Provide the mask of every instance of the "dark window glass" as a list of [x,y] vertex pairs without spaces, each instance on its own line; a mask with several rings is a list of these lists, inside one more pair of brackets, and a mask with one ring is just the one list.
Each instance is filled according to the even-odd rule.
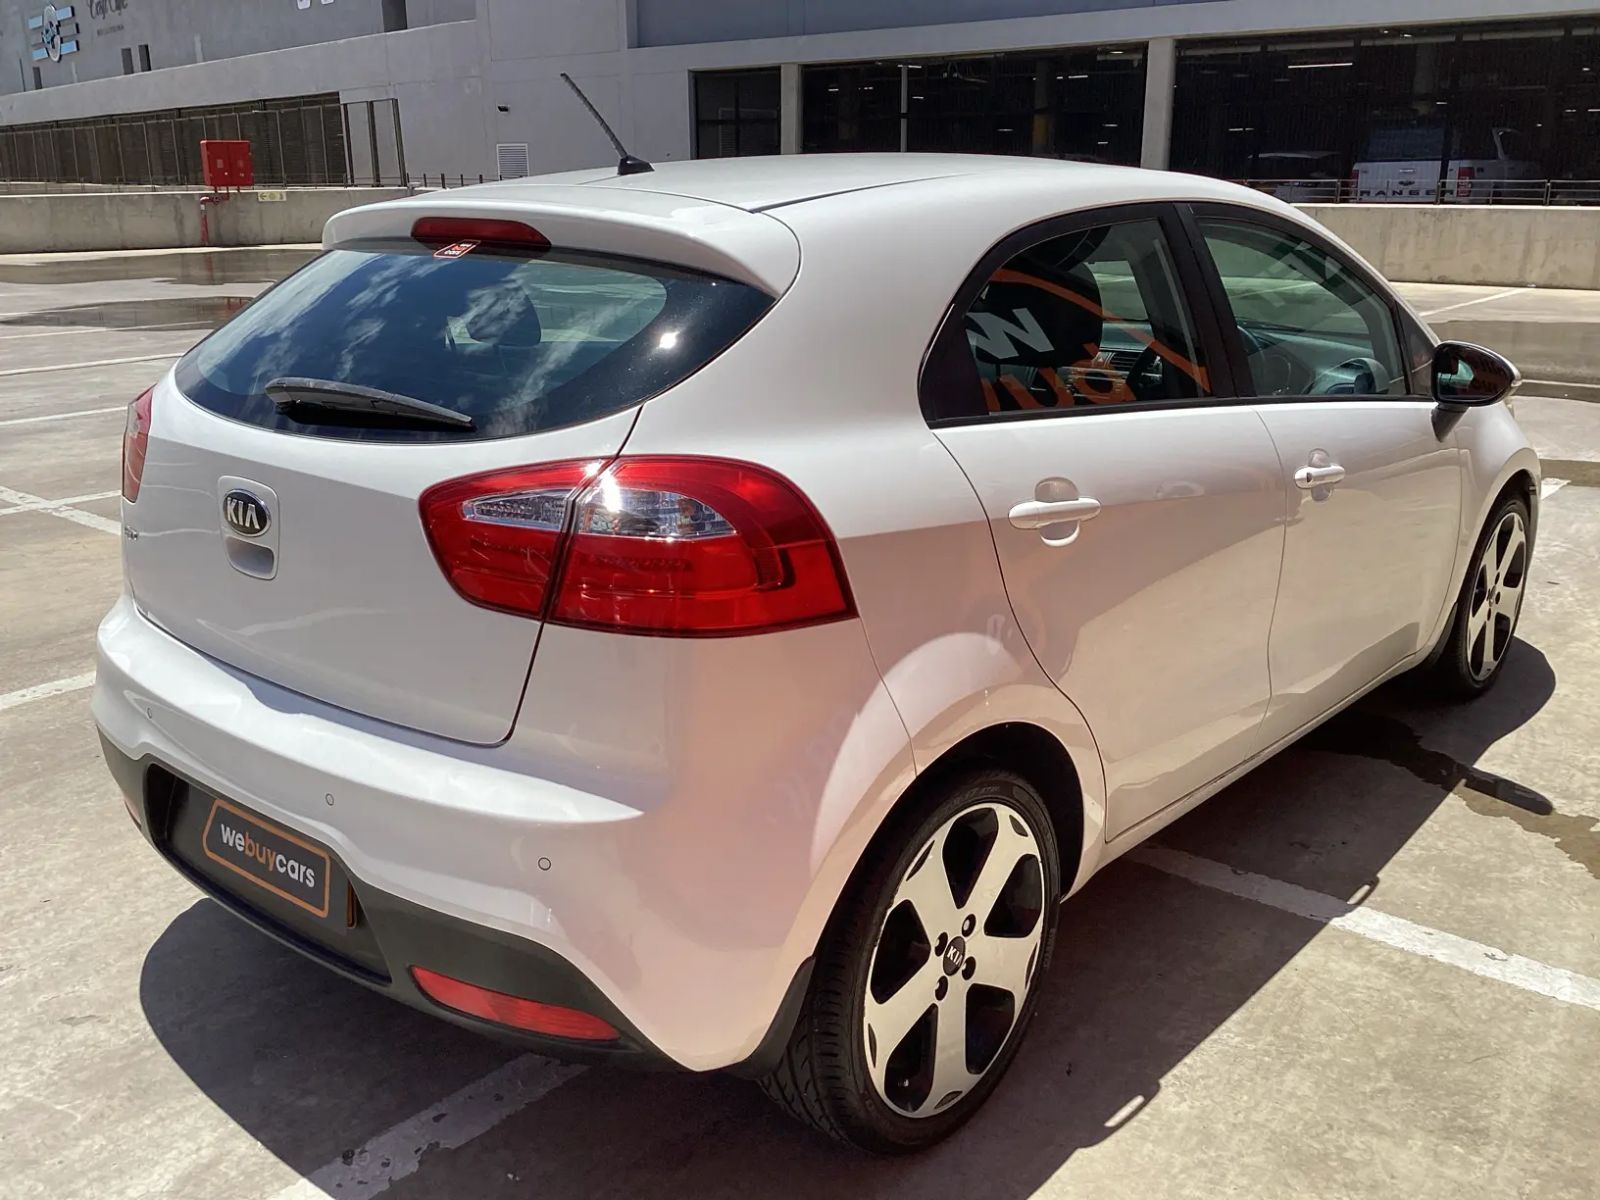
[[133,50],[128,47],[122,47],[121,52],[122,74],[133,74],[135,69],[134,64]]
[[[1600,180],[1600,29],[1591,18],[1564,24],[1507,22],[1477,25],[1394,27],[1239,40],[1179,43],[1171,162],[1175,168],[1258,182],[1287,200],[1335,199],[1342,183],[1360,200],[1457,201],[1544,199],[1543,180]],[[1578,201],[1585,189],[1553,186],[1552,199]]]
[[803,71],[803,147],[808,151],[896,150],[902,147],[914,151],[995,153],[1044,156],[1132,164],[1139,160],[1144,88],[1143,47],[1110,46],[1037,53],[1007,53],[935,59],[807,66]]
[[894,151],[901,148],[900,66],[893,61],[804,67],[802,73],[803,149],[808,152],[832,151]]
[[140,69],[142,71],[150,71],[152,67],[150,47],[148,44],[140,44],[138,48]]
[[1405,364],[1398,344],[1394,319],[1389,305],[1333,255],[1291,234],[1248,223],[1205,218],[1200,224],[1245,346],[1255,396],[1330,395],[1404,395],[1408,391]]
[[780,93],[779,71],[774,68],[740,72],[703,72],[695,74],[695,157],[706,158],[774,154],[780,151],[779,119]]
[[1211,393],[1207,373],[1165,237],[1157,220],[1138,220],[1079,231],[1043,241],[1016,255],[992,275],[964,316],[964,331],[977,371],[981,399],[975,407],[991,413],[1202,398]]
[[[678,382],[719,354],[760,317],[772,300],[750,286],[656,264],[557,250],[534,256],[479,248],[459,259],[436,258],[431,247],[403,239],[363,243],[327,252],[272,289],[187,355],[177,366],[177,385],[201,406],[227,417],[288,432],[389,441],[503,437],[576,424],[627,408]],[[281,415],[264,392],[269,382],[285,376],[310,377],[394,392],[472,416],[478,425],[471,433],[308,424]]]

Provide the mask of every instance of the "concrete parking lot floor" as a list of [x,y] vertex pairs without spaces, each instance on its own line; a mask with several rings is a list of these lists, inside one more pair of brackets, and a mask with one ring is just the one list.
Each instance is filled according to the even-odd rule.
[[1496,691],[1469,707],[1440,707],[1397,685],[1372,696],[1105,872],[1063,910],[1059,953],[1021,1060],[986,1110],[953,1142],[912,1161],[865,1160],[792,1125],[739,1079],[561,1067],[436,1022],[336,978],[241,925],[164,866],[129,826],[100,758],[88,711],[93,629],[119,589],[118,458],[124,406],[203,331],[308,255],[300,249],[0,261],[0,1029],[0,1195],[23,1198],[521,1198],[529,1196],[1308,1197],[1585,1197],[1600,1191],[1600,455],[1599,296],[1497,288],[1406,287],[1443,333],[1522,351],[1530,385],[1517,410],[1547,463],[1543,514],[1520,637]]

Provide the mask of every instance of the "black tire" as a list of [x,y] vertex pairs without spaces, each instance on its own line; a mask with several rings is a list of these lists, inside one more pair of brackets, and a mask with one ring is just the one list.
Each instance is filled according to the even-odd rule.
[[[838,1140],[873,1153],[894,1154],[918,1151],[949,1136],[981,1106],[1010,1065],[1033,1014],[1052,951],[1060,885],[1056,835],[1048,810],[1034,787],[1017,774],[997,769],[981,769],[955,776],[930,788],[912,809],[897,815],[856,873],[824,935],[806,1001],[783,1057],[761,1084],[766,1094],[793,1116]],[[863,1030],[869,976],[876,948],[901,882],[923,868],[914,861],[953,818],[983,803],[1019,816],[1036,842],[1043,884],[1039,920],[1039,944],[1025,984],[1027,993],[1013,1024],[974,1087],[943,1109],[921,1117],[904,1116],[886,1102],[869,1075],[867,1038]],[[945,959],[934,953],[933,969],[945,970]]]
[[[1527,502],[1518,495],[1504,497],[1491,513],[1475,545],[1442,648],[1428,670],[1427,681],[1435,695],[1458,701],[1470,700],[1486,692],[1499,677],[1519,619],[1532,549],[1532,522]],[[1490,596],[1495,594],[1495,580],[1486,578],[1485,553],[1493,539],[1503,555],[1508,521],[1514,521],[1521,531],[1523,542],[1519,556],[1515,550],[1498,581],[1503,588],[1514,584],[1517,592],[1516,606],[1505,621],[1491,614],[1484,630],[1473,630],[1473,619],[1488,587]],[[1485,651],[1493,660],[1485,670]],[[1485,633],[1494,639],[1486,644]]]

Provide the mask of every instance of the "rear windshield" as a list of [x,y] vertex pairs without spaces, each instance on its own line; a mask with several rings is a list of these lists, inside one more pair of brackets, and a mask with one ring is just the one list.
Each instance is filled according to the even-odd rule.
[[[653,263],[588,253],[505,251],[481,246],[458,258],[437,257],[431,245],[402,239],[354,243],[325,253],[270,290],[179,361],[176,383],[193,401],[222,416],[285,432],[378,441],[462,440],[520,435],[581,423],[628,408],[675,384],[721,353],[762,315],[773,299],[749,285]],[[395,393],[470,416],[476,428],[465,430],[363,420],[295,407],[281,414],[265,388],[284,377],[310,378]]]

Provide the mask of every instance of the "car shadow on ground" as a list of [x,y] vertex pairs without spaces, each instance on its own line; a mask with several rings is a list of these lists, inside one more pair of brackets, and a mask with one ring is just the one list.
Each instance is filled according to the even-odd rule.
[[[1100,1144],[1162,1102],[1163,1079],[1296,957],[1322,927],[1312,921],[1196,886],[1131,860],[1110,866],[1062,910],[1057,953],[1025,1050],[986,1108],[950,1142],[918,1158],[877,1161],[835,1146],[776,1113],[749,1083],[728,1077],[590,1069],[459,1150],[433,1154],[386,1195],[497,1200],[534,1194],[664,1196],[814,1196],[1029,1197],[1077,1151]],[[232,1120],[291,1167],[307,1175],[517,1053],[350,985],[252,931],[207,900],[179,915],[147,954],[140,999],[152,1030],[173,1059]],[[1485,749],[1539,712],[1555,690],[1554,674],[1541,652],[1519,641],[1494,692],[1466,707],[1426,707],[1394,685],[1375,694],[1220,794],[1159,837],[1165,844],[1340,897],[1381,896],[1383,869],[1442,803],[1505,804],[1524,814],[1550,814],[1551,806],[1538,792],[1473,766]]]

